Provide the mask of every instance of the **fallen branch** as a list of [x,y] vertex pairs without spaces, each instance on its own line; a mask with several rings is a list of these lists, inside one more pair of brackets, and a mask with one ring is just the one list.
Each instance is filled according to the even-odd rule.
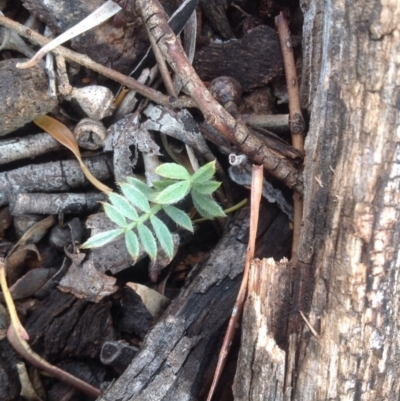
[[244,122],[235,120],[213,97],[202,82],[189,62],[180,43],[168,24],[162,7],[157,0],[137,0],[135,4],[138,14],[142,16],[159,47],[170,66],[180,78],[185,89],[196,103],[203,114],[207,122],[215,128],[225,137],[258,164],[262,164],[271,174],[280,179],[289,187],[301,193],[303,189],[300,172],[295,168],[291,162],[274,154],[265,144],[260,136],[250,133]]

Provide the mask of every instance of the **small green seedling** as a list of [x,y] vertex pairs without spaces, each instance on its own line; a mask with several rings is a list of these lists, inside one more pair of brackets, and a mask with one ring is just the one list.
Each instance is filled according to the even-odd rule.
[[127,178],[127,182],[120,184],[122,195],[112,192],[108,195],[110,203],[103,203],[104,210],[109,219],[115,223],[120,228],[96,234],[83,244],[81,248],[95,248],[100,247],[114,240],[124,234],[127,250],[134,260],[138,258],[140,245],[152,259],[156,259],[158,247],[156,240],[171,260],[173,256],[173,239],[170,230],[162,220],[156,216],[160,211],[164,211],[177,225],[193,232],[193,226],[189,216],[183,211],[172,205],[181,201],[190,193],[194,205],[201,216],[208,218],[225,216],[224,210],[212,199],[211,195],[221,184],[211,179],[215,172],[215,162],[210,162],[202,167],[192,175],[184,167],[174,163],[161,164],[155,172],[164,179],[153,183],[155,188],[149,187],[141,181],[135,178]]

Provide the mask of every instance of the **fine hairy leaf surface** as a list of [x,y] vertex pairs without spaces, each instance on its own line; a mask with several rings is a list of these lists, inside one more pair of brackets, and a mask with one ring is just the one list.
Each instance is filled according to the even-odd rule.
[[176,203],[183,199],[190,191],[190,181],[180,181],[169,186],[158,194],[155,199],[155,202],[162,204],[171,204]]
[[190,218],[186,213],[179,209],[171,205],[166,205],[162,207],[164,208],[163,209],[168,216],[179,226],[184,228],[189,231],[193,232],[193,226]]
[[103,207],[108,218],[116,224],[121,227],[126,227],[127,223],[125,217],[113,206],[107,203],[103,203]]
[[145,195],[148,200],[152,200],[152,197],[154,193],[153,189],[148,186],[147,185],[146,183],[136,178],[132,177],[128,177],[127,180],[127,182],[133,186],[134,186]]
[[139,242],[136,234],[131,230],[127,230],[125,233],[125,242],[128,252],[134,260],[136,260],[139,254]]
[[183,166],[173,163],[165,163],[156,168],[155,172],[159,175],[166,178],[178,180],[188,180],[190,179],[190,175],[188,171]]
[[122,229],[117,229],[113,230],[110,230],[105,232],[99,233],[89,238],[81,247],[82,248],[95,248],[100,247],[110,242],[115,239],[123,233],[125,231]]
[[191,182],[201,183],[205,182],[211,179],[215,173],[215,161],[213,161],[206,164],[196,171],[191,178]]
[[218,189],[221,184],[220,182],[212,181],[208,181],[206,182],[200,182],[202,183],[194,182],[193,185],[193,189],[194,189],[200,193],[206,195],[212,194],[216,189]]
[[224,217],[225,214],[222,208],[213,200],[209,196],[201,194],[195,190],[191,190],[191,194],[194,205],[198,211],[202,216],[207,218],[218,217]]
[[119,185],[123,193],[129,201],[130,202],[135,206],[141,210],[145,212],[149,212],[150,211],[150,207],[148,199],[146,197],[139,189],[134,186],[129,184],[124,183]]
[[111,202],[119,212],[129,219],[135,222],[138,218],[138,214],[134,206],[128,202],[125,198],[120,195],[113,192],[109,194],[109,199]]
[[156,257],[157,253],[157,244],[155,239],[148,227],[141,223],[137,227],[140,240],[144,250],[150,257],[153,261]]
[[150,221],[159,242],[162,248],[171,260],[173,256],[174,246],[172,235],[167,227],[159,218],[155,216],[151,216]]

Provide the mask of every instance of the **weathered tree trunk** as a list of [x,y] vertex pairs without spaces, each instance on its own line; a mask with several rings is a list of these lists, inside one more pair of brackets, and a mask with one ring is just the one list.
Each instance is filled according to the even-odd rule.
[[[307,107],[311,117],[306,144],[304,214],[299,253],[299,263],[293,271],[291,294],[279,305],[277,297],[263,297],[267,304],[262,308],[257,307],[259,292],[248,301],[246,313],[257,317],[258,335],[253,343],[255,351],[242,349],[239,361],[242,376],[236,378],[234,390],[236,400],[302,400],[307,401],[338,400],[398,400],[400,392],[400,305],[399,301],[400,183],[399,165],[400,105],[400,3],[396,1],[306,0],[301,3],[305,17],[303,45],[303,69],[302,84],[303,106]],[[282,342],[282,328],[277,327],[271,312],[279,308],[288,316],[285,336]],[[269,355],[257,358],[257,347],[263,340],[265,345],[261,350]],[[278,269],[287,269],[286,265],[275,265],[275,276],[287,276]],[[299,312],[303,313],[318,335],[313,334]],[[259,389],[261,380],[266,381],[261,398]],[[281,285],[283,295],[288,293],[285,280]],[[266,290],[276,293],[276,281]],[[290,314],[283,308],[292,301]],[[249,355],[256,355],[246,366]],[[242,379],[249,374],[251,382]]]

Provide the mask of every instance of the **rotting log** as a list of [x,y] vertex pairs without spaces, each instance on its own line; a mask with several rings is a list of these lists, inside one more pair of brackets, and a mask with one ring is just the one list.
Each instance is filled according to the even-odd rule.
[[[155,327],[151,330],[145,339],[141,349],[124,373],[101,397],[100,401],[129,400],[161,400],[166,401],[197,400],[205,396],[211,381],[224,332],[236,298],[244,265],[247,244],[249,208],[244,208],[226,231],[223,237],[205,263],[193,272],[191,281],[186,285],[180,294],[171,304]],[[263,244],[262,255],[279,258],[290,253],[290,239],[291,233],[287,217],[274,205],[269,204],[261,210],[260,228],[258,232]],[[276,235],[278,241],[269,241],[269,246],[265,246],[270,238]]]
[[[304,175],[304,213],[299,250],[299,261],[293,272],[290,295],[284,305],[292,304],[288,313],[282,305],[282,313],[287,313],[287,325],[279,330],[285,337],[275,335],[277,328],[270,314],[276,307],[277,298],[269,297],[265,306],[266,316],[258,316],[259,321],[265,320],[258,333],[253,333],[254,343],[243,342],[242,354],[252,355],[263,330],[269,341],[269,350],[281,350],[269,355],[258,368],[268,369],[270,375],[266,385],[265,373],[254,367],[236,378],[234,399],[242,401],[252,400],[263,383],[263,400],[321,401],[326,400],[398,401],[400,390],[399,370],[400,350],[399,256],[400,208],[399,141],[400,49],[399,30],[400,2],[326,1],[307,0],[301,3],[304,13],[302,99],[311,116],[307,139]],[[268,282],[267,291],[272,289]],[[283,378],[277,374],[283,371]]]

